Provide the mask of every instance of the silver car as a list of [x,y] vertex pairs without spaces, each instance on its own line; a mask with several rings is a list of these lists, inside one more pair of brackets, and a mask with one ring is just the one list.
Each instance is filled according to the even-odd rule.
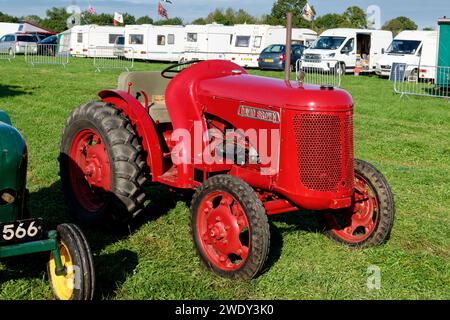
[[27,34],[8,34],[0,38],[0,53],[7,53],[11,55],[16,54],[25,54],[26,51],[33,53],[37,52],[37,43],[38,39],[36,36]]

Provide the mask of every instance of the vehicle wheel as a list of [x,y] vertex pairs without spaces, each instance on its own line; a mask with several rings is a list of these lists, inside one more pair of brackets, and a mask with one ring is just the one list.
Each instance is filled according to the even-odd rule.
[[218,175],[207,180],[198,188],[192,200],[190,211],[190,226],[194,244],[202,261],[209,269],[223,277],[245,280],[253,278],[261,271],[268,257],[270,244],[270,232],[268,220],[263,205],[252,188],[243,181],[235,177],[227,175]]
[[57,275],[55,261],[53,253],[50,254],[50,259],[47,268],[50,285],[55,299],[60,300],[92,300],[94,296],[95,282],[95,274],[92,256],[89,246],[82,232],[76,225],[70,224],[62,224],[57,227],[59,252],[61,257],[62,263],[65,269],[65,274],[61,275]]
[[393,226],[395,213],[394,198],[390,187],[384,176],[370,163],[360,160],[355,160],[355,187],[354,198],[352,207],[348,209],[325,213],[323,219],[327,227],[325,233],[329,238],[352,247],[361,248],[365,248],[381,244],[388,240]]
[[142,210],[145,199],[143,187],[147,180],[147,167],[142,154],[142,148],[136,133],[129,120],[117,109],[113,105],[101,102],[92,102],[81,106],[74,111],[67,120],[63,131],[60,149],[60,173],[63,191],[68,203],[69,210],[75,218],[85,223],[97,223],[106,220],[116,223],[123,223],[135,216]]

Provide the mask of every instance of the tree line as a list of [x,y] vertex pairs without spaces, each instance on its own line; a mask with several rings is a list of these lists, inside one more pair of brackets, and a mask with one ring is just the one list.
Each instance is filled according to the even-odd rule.
[[[276,0],[270,13],[261,17],[256,17],[251,15],[243,9],[236,10],[232,8],[222,9],[217,9],[210,13],[205,17],[199,17],[190,23],[201,25],[212,23],[216,23],[225,25],[244,24],[257,24],[284,25],[286,20],[286,14],[289,10],[293,12],[293,23],[294,27],[303,28],[310,28],[320,33],[327,29],[336,28],[371,28],[372,26],[368,23],[366,12],[361,8],[357,6],[348,7],[342,14],[330,13],[319,16],[313,21],[310,22],[305,20],[301,17],[301,12],[307,0]],[[27,21],[57,32],[61,32],[67,29],[67,21],[71,15],[66,12],[65,8],[58,8],[54,7],[46,11],[46,17],[42,18],[36,15],[16,17],[0,12],[0,22],[12,22]],[[186,23],[182,18],[177,17],[166,20],[162,20],[154,21],[150,16],[144,16],[137,18],[130,14],[123,14],[124,24],[143,24],[166,25],[182,25]],[[392,31],[395,35],[404,30],[418,30],[417,24],[407,17],[401,16],[388,21],[383,25],[382,29]],[[92,15],[87,11],[83,11],[81,21],[84,24],[113,25],[113,14],[103,13]],[[423,30],[429,30],[432,28],[427,28]]]

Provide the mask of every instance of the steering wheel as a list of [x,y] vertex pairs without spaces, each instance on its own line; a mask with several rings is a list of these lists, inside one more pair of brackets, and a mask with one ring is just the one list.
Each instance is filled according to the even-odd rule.
[[180,67],[189,65],[194,64],[200,62],[199,60],[191,60],[191,61],[179,63],[172,65],[166,68],[162,71],[161,72],[161,76],[164,78],[168,79],[172,79],[176,76],[174,75],[170,76],[166,74],[168,73],[173,73],[177,74],[183,71],[185,69]]

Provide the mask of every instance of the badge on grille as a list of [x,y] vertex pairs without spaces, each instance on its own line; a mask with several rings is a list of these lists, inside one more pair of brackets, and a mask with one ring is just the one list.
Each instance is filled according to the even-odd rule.
[[252,107],[243,105],[240,105],[238,111],[238,115],[242,117],[254,119],[273,123],[278,124],[280,123],[280,115],[278,112],[274,111],[257,108]]

